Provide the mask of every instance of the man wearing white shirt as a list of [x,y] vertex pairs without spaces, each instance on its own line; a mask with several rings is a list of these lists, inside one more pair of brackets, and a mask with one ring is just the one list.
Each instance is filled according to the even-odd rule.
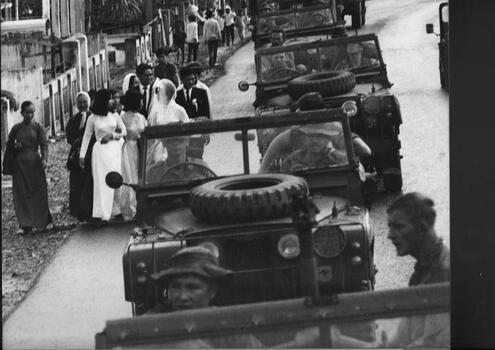
[[186,27],[186,40],[188,47],[188,62],[191,62],[191,58],[192,56],[195,62],[197,59],[197,52],[199,44],[198,25],[196,21],[196,15],[189,15],[188,18],[189,22]]
[[231,40],[233,45],[234,43],[234,30],[235,26],[234,24],[236,15],[234,11],[231,10],[230,6],[226,6],[225,13],[225,27],[226,37],[227,47],[228,45],[229,47]]

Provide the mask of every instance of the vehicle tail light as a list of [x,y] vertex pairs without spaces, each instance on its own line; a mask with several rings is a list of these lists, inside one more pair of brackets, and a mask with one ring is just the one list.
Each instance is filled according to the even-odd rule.
[[147,266],[144,262],[140,262],[136,264],[136,279],[137,283],[142,284],[146,283],[147,281]]
[[278,250],[281,256],[287,259],[292,259],[298,257],[300,254],[300,247],[299,240],[296,234],[286,234],[281,237],[278,242]]
[[362,258],[359,256],[353,256],[351,260],[351,264],[354,266],[360,266],[362,263]]

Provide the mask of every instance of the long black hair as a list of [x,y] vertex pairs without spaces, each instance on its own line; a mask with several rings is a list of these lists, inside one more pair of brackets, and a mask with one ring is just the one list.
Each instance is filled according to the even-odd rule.
[[105,89],[102,89],[97,91],[95,95],[94,100],[92,107],[92,112],[97,115],[105,116],[108,114],[109,110],[109,102],[111,98],[111,92]]

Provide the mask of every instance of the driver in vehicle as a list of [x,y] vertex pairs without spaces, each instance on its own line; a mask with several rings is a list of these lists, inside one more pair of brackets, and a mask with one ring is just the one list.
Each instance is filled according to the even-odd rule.
[[[302,139],[302,133],[300,128],[295,127],[281,133],[273,139],[264,156],[260,168],[260,173],[279,171],[283,160],[290,154],[301,147]],[[302,111],[324,109],[325,105],[321,94],[316,92],[312,92],[302,95],[294,106],[294,110],[298,108]],[[357,134],[351,133],[352,141],[355,152],[359,159],[363,160],[371,156],[371,151],[369,147]],[[332,137],[333,146],[339,149],[344,148],[340,125],[334,125],[334,129],[338,130],[338,137]],[[364,169],[360,165],[360,170],[364,178]]]
[[[182,248],[170,258],[165,269],[152,275],[152,279],[164,288],[164,300],[150,310],[147,314],[206,308],[210,307],[219,287],[223,285],[233,272],[220,266],[218,258],[209,249],[199,246]],[[251,334],[217,337],[210,339],[199,339],[177,342],[176,348],[262,348],[261,342]]]
[[344,70],[375,65],[379,62],[375,59],[364,56],[363,55],[364,48],[361,43],[351,43],[346,46],[345,51],[345,56],[343,60],[336,65],[335,70]]
[[306,168],[313,168],[340,165],[347,163],[347,156],[345,151],[338,150],[331,141],[341,134],[338,127],[334,121],[330,123],[305,125],[300,127],[302,146],[301,148],[291,153],[281,164],[281,171],[283,172],[300,170]]

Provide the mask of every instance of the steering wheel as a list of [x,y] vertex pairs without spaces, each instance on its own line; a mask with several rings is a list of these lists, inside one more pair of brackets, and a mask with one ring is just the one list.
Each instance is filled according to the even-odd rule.
[[[274,71],[270,73],[267,80],[273,80],[279,78],[284,78],[288,75],[291,77],[298,75],[300,75],[300,74],[296,69],[287,67],[281,67],[283,68],[279,68]],[[288,73],[290,74],[282,74],[280,73],[285,73],[283,72]]]
[[208,178],[213,178],[217,175],[206,165],[201,161],[191,160],[185,161],[187,162],[177,164],[171,167],[166,169],[160,178],[160,182],[168,182],[188,180],[194,180]]

